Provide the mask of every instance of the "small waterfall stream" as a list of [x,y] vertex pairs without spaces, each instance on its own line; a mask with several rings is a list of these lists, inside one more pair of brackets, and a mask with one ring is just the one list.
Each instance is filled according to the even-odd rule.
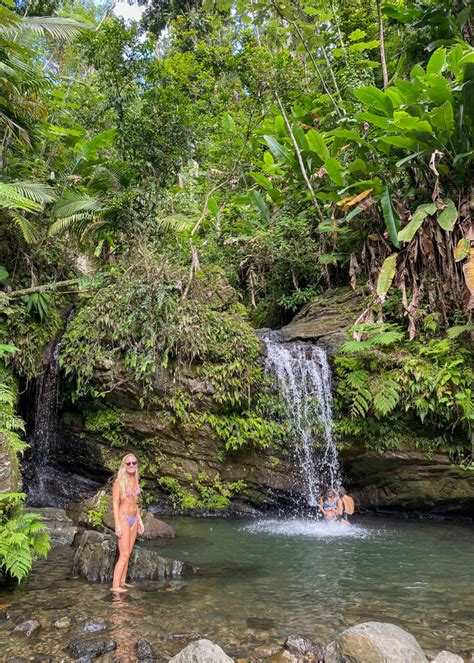
[[329,487],[338,488],[340,484],[340,473],[338,455],[333,435],[331,372],[326,352],[323,348],[304,342],[279,343],[277,334],[271,332],[263,337],[267,351],[265,362],[265,369],[268,374],[274,377],[279,395],[285,407],[285,413],[290,429],[290,433],[304,486],[303,494],[307,505],[316,508],[322,491]]

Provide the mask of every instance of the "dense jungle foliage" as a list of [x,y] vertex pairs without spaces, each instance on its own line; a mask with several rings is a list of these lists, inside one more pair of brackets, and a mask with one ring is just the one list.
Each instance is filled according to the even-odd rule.
[[[63,339],[60,362],[66,377],[64,400],[88,404],[127,380],[139,384],[146,396],[160,367],[176,373],[193,362],[214,387],[217,410],[205,420],[231,450],[250,443],[261,447],[285,436],[277,416],[271,414],[253,327],[280,327],[321,291],[346,284],[368,291],[368,302],[335,362],[337,425],[342,444],[357,438],[378,449],[418,444],[429,451],[447,447],[458,462],[469,463],[472,416],[472,309],[474,305],[473,190],[474,62],[472,13],[469,0],[250,0],[140,1],[141,19],[127,23],[114,13],[114,4],[84,0],[4,0],[0,6],[0,339],[2,351],[0,438],[7,453],[22,453],[22,423],[14,412],[18,380],[23,388],[41,374],[48,349],[70,320]],[[173,417],[200,417],[177,393],[170,400]],[[22,576],[8,565],[8,542],[1,534],[0,561],[13,575]],[[37,552],[34,528],[25,523],[25,538]],[[98,381],[97,370],[108,369],[108,384]],[[21,498],[11,497],[18,513]]]

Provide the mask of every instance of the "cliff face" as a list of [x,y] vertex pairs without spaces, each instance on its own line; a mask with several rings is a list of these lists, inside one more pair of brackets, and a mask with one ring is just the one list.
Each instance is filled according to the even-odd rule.
[[[144,495],[148,503],[157,505],[158,509],[199,510],[219,509],[242,513],[296,505],[300,495],[302,483],[292,452],[276,442],[266,447],[247,444],[236,450],[228,450],[218,430],[219,407],[211,380],[203,378],[197,367],[191,364],[178,372],[160,368],[156,370],[152,393],[145,396],[139,386],[130,379],[120,379],[121,365],[106,362],[96,368],[97,384],[109,385],[113,373],[115,387],[98,402],[82,400],[71,412],[62,412],[53,462],[68,478],[60,483],[65,497],[76,499],[83,491],[84,495],[108,481],[125,453],[132,451],[138,456],[145,487]],[[424,514],[474,515],[474,471],[453,466],[446,454],[438,453],[428,455],[413,448],[379,453],[362,448],[346,440],[341,455],[344,483],[362,509],[388,512],[400,511]],[[326,346],[333,355],[344,338],[345,332],[364,308],[366,295],[345,288],[328,292],[304,308],[294,321],[281,330],[283,341],[310,340]],[[189,409],[194,413],[192,417],[185,415]]]

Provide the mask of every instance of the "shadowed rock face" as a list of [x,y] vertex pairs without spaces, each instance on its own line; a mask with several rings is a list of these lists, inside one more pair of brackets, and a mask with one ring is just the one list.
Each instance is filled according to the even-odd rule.
[[400,451],[379,453],[352,449],[344,451],[342,457],[345,475],[349,478],[348,485],[358,504],[366,508],[383,512],[407,511],[423,514],[460,515],[474,517],[474,473],[453,466],[446,454],[434,454],[429,458],[423,453],[412,451]]

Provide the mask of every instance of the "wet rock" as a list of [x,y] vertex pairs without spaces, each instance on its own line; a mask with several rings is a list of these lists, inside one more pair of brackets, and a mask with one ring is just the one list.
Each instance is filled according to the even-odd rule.
[[91,656],[81,656],[75,660],[75,663],[92,663],[93,660]]
[[432,663],[464,663],[463,658],[459,656],[448,651],[444,650],[437,655],[432,661]]
[[177,536],[175,530],[169,525],[155,517],[152,513],[146,512],[143,517],[144,528],[145,530],[141,538],[148,540],[152,540],[158,538],[173,539]]
[[83,631],[87,633],[94,633],[102,631],[108,628],[108,626],[106,622],[102,620],[88,620],[83,627]]
[[202,639],[190,644],[175,656],[170,659],[169,663],[233,663],[233,659],[226,655],[222,648],[207,639]]
[[38,621],[34,620],[27,620],[16,626],[14,630],[13,629],[13,634],[23,635],[28,638],[35,634],[41,627],[41,625]]
[[277,645],[272,646],[270,645],[263,645],[255,648],[252,652],[252,657],[258,659],[266,659],[280,651],[281,647]]
[[70,618],[66,616],[57,619],[54,623],[54,627],[60,630],[62,629],[66,629],[70,627],[71,627],[72,623]]
[[366,306],[367,294],[360,288],[355,291],[348,287],[331,289],[316,297],[310,302],[304,306],[291,322],[280,330],[280,339],[285,342],[300,340],[315,341],[324,346],[330,351],[337,349],[346,339],[346,329],[353,325]]
[[93,531],[85,531],[81,537],[79,545],[74,557],[72,572],[73,576],[81,576],[92,582],[108,582],[112,579],[115,560],[117,553],[117,543],[116,538],[111,535],[106,535]]
[[302,657],[295,655],[291,653],[287,650],[282,650],[268,658],[268,663],[302,663],[303,659]]
[[85,657],[89,657],[92,659],[96,658],[102,655],[115,650],[117,646],[116,642],[112,639],[96,637],[97,638],[92,638],[76,640],[69,643],[68,648],[73,657],[78,658]]
[[200,633],[196,632],[190,632],[188,633],[182,633],[174,634],[168,637],[167,639],[171,641],[178,641],[182,640],[190,642],[193,641],[197,640],[202,639],[202,637]]
[[288,650],[291,653],[297,655],[302,656],[306,654],[312,650],[314,646],[312,642],[305,638],[292,636],[288,636],[284,644],[284,649]]
[[427,663],[427,660],[421,648],[414,637],[406,631],[392,624],[377,622],[366,622],[347,629],[338,635],[335,640],[326,647],[325,663],[402,663]]
[[29,507],[26,511],[30,513],[34,513],[40,516],[41,520],[46,526],[51,539],[51,543],[53,547],[66,546],[72,545],[77,532],[77,528],[63,509],[55,508],[33,508]]
[[[79,546],[75,554],[72,572],[74,576],[81,576],[92,582],[110,582],[112,578],[114,565],[117,554],[117,540],[114,535],[101,533],[96,531],[88,530],[82,534]],[[128,578],[132,580],[155,580],[192,575],[197,569],[189,564],[161,557],[156,552],[139,546],[135,546],[130,560]]]
[[154,659],[155,655],[153,648],[149,642],[143,637],[140,637],[135,646],[135,649],[138,660],[143,660]]
[[[17,492],[20,486],[20,478],[18,461],[14,453],[8,451],[9,447],[6,443],[6,449],[0,449],[0,494],[12,492]],[[2,434],[0,434],[0,446],[4,447],[3,443]]]
[[28,663],[28,659],[25,658],[20,656],[15,656],[6,660],[6,663]]

